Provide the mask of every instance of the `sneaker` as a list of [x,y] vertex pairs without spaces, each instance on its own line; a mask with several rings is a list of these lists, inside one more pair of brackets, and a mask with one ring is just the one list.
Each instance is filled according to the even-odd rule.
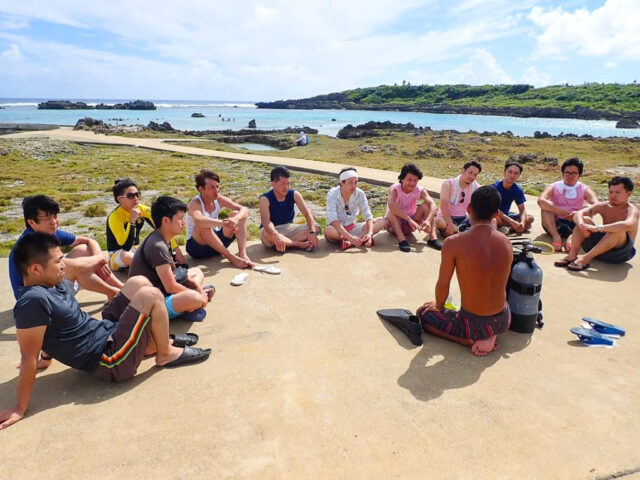
[[502,226],[498,228],[498,230],[499,232],[505,234],[503,235],[508,235],[509,231],[510,231],[509,227],[505,226]]
[[411,250],[409,243],[405,240],[404,240],[400,242],[399,243],[398,245],[400,250],[404,252],[410,252]]

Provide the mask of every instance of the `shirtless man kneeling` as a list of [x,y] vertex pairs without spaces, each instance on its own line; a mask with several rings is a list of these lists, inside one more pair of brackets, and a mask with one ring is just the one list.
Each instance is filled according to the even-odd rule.
[[[428,333],[471,347],[471,351],[478,356],[484,356],[497,348],[496,336],[504,332],[509,328],[511,316],[506,299],[506,286],[509,275],[513,257],[512,247],[507,237],[492,228],[491,221],[496,217],[501,200],[499,193],[492,186],[485,186],[477,189],[472,195],[470,204],[467,209],[470,218],[471,226],[469,230],[447,238],[443,244],[440,269],[435,291],[436,300],[427,302],[416,311],[424,330]],[[444,308],[454,270],[456,271],[462,297],[460,311]]]

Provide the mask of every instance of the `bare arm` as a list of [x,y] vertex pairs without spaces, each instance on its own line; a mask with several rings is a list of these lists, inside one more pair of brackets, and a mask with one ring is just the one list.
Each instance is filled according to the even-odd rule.
[[249,212],[248,208],[241,205],[235,202],[227,197],[220,195],[218,195],[218,199],[219,205],[223,208],[227,208],[230,210],[239,212],[236,216],[237,219],[240,220],[248,217]]
[[541,209],[541,210],[551,212],[556,214],[560,217],[565,217],[571,213],[564,209],[555,206],[551,201],[552,192],[553,188],[553,184],[548,184],[545,188],[541,194],[537,202]]
[[585,201],[591,205],[598,203],[598,200],[596,195],[590,187],[587,187],[586,191],[585,192]]
[[447,239],[443,244],[439,274],[435,290],[436,306],[440,311],[444,306],[449,294],[450,284],[455,268],[455,259],[453,251],[453,244],[452,239]]
[[193,199],[189,204],[188,208],[188,212],[197,227],[219,227],[223,226],[223,221],[218,219],[214,219],[203,215],[200,205],[199,201]]
[[441,187],[440,198],[441,203],[440,204],[442,215],[448,227],[453,226],[453,221],[449,209],[449,203],[451,195],[451,186],[449,182],[444,182]]
[[393,187],[389,187],[389,196],[387,204],[391,213],[398,217],[402,218],[408,222],[412,219],[397,205],[397,190]]
[[429,213],[426,218],[424,222],[430,224],[432,220],[436,213],[436,203],[429,194],[426,188],[423,188],[421,194],[421,198],[425,203],[429,205]]
[[182,265],[186,264],[186,262],[183,254],[179,246],[177,244],[173,249],[175,253],[177,262]]
[[632,230],[634,226],[638,225],[639,218],[640,212],[637,207],[630,207],[627,216],[625,220],[603,225],[602,231],[607,232],[626,232]]
[[317,247],[318,243],[315,221],[313,214],[311,210],[308,206],[304,200],[302,196],[298,191],[294,191],[294,200],[299,209],[304,217],[307,223],[309,230],[310,235],[308,240],[312,242],[313,247]]
[[159,277],[166,292],[170,294],[175,294],[184,291],[188,290],[186,287],[180,284],[176,281],[170,264],[158,265],[155,269]]
[[270,221],[269,201],[266,196],[262,196],[259,200],[259,208],[261,219],[261,224],[263,227],[263,229],[272,235],[277,235],[274,224]]
[[17,400],[14,408],[0,411],[0,429],[6,428],[15,423],[23,418],[27,410],[36,377],[38,356],[42,347],[46,327],[45,325],[26,329],[16,329],[17,337],[21,353],[20,373],[19,374],[17,392]]

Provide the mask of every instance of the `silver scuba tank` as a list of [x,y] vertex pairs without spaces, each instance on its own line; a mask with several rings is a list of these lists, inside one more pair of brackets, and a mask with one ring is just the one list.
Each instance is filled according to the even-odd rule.
[[507,286],[507,298],[511,312],[511,330],[522,333],[532,333],[537,325],[542,329],[542,304],[540,298],[543,274],[542,270],[533,258],[529,245],[523,245],[522,251],[515,252],[510,276]]

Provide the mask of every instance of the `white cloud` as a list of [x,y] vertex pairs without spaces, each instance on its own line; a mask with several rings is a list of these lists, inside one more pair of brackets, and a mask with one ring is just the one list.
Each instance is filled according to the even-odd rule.
[[477,85],[486,84],[508,84],[515,83],[501,68],[491,53],[483,49],[478,49],[470,56],[469,61],[463,64],[459,67],[447,73],[447,76],[455,79],[456,83],[460,83]]
[[539,72],[535,66],[530,66],[525,70],[524,75],[522,82],[528,84],[532,84],[536,87],[541,87],[550,85],[551,81],[551,78],[549,74],[543,72]]
[[19,48],[16,44],[11,44],[9,48],[0,54],[0,65],[6,62],[19,62],[24,58]]
[[561,8],[549,9],[534,7],[527,18],[543,30],[537,37],[537,55],[567,58],[576,52],[581,55],[595,57],[610,57],[636,61],[640,60],[640,31],[638,19],[640,18],[640,3],[636,0],[607,0],[603,6],[592,11],[582,8],[569,13]]

